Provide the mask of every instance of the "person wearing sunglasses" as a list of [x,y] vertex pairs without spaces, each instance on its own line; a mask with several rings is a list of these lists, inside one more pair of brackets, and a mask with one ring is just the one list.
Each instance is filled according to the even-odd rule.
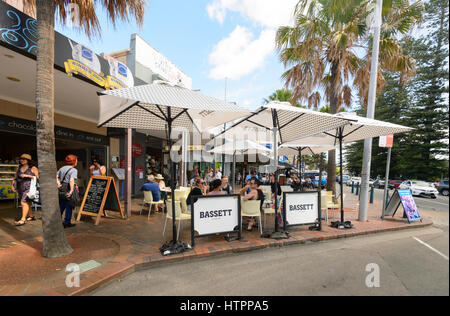
[[200,177],[198,177],[195,179],[194,186],[189,194],[187,198],[188,208],[190,208],[191,204],[195,203],[198,199],[197,197],[200,196],[202,196],[206,194],[206,189],[204,180]]
[[[264,194],[260,188],[259,190],[259,183],[258,178],[254,177],[249,180],[248,185],[241,189],[240,192],[241,196],[243,196],[243,200],[245,201],[250,200],[260,200],[261,202],[261,208],[264,201]],[[252,231],[253,228],[256,223],[256,219],[253,217],[244,217],[248,222],[247,232],[248,231]],[[247,194],[245,193],[248,192]]]

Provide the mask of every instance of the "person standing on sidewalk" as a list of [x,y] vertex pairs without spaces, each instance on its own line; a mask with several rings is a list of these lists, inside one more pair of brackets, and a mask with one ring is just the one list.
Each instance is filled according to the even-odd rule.
[[75,189],[75,182],[77,179],[78,171],[75,167],[77,166],[77,156],[73,155],[68,155],[65,159],[66,165],[59,169],[57,173],[57,180],[58,188],[64,187],[62,185],[68,186],[68,192],[63,196],[59,195],[59,201],[61,217],[65,211],[64,228],[69,228],[77,225],[71,223],[72,217],[73,207],[70,201],[71,197]]
[[90,175],[93,176],[106,176],[106,167],[102,165],[101,161],[100,161],[97,159],[93,159],[92,164],[89,169],[90,169]]
[[28,154],[22,154],[19,159],[19,167],[16,172],[16,176],[12,183],[12,189],[15,193],[17,191],[21,205],[22,209],[22,215],[20,220],[13,223],[17,226],[23,226],[27,221],[35,220],[35,216],[33,215],[30,202],[31,202],[28,196],[29,190],[30,192],[31,181],[34,177],[39,178],[38,173],[38,168],[32,166],[32,157]]

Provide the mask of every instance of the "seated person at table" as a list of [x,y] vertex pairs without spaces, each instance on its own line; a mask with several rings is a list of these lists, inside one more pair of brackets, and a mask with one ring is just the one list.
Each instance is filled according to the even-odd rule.
[[[160,189],[159,185],[155,182],[155,178],[153,175],[149,175],[148,178],[148,182],[143,185],[140,190],[141,191],[149,191],[152,193],[153,201],[154,202],[158,202],[161,200]],[[159,209],[157,204],[157,208],[156,211],[159,212]]]
[[230,184],[229,185],[229,180],[228,176],[222,176],[221,182],[222,180],[221,187],[222,191],[226,193],[227,195],[232,194],[233,190]]
[[204,180],[200,177],[196,177],[198,178],[195,178],[194,186],[190,192],[186,200],[188,205],[188,208],[190,208],[191,204],[195,203],[198,199],[197,196],[201,196],[205,195],[206,189]]
[[295,191],[293,192],[298,192],[302,191],[302,184],[298,178],[294,176],[293,181],[291,184],[291,188]]
[[214,180],[213,180],[210,185],[210,192],[206,195],[210,196],[217,195],[225,195],[225,192],[222,191],[222,181],[218,179]]
[[[245,201],[250,200],[260,200],[261,202],[261,207],[262,207],[264,200],[264,194],[260,188],[259,190],[259,185],[258,180],[254,177],[250,179],[249,184],[240,190],[240,194],[243,196],[243,200]],[[254,217],[245,217],[244,219],[248,220],[248,224],[247,231],[252,231],[253,227],[256,223],[256,221]],[[248,194],[244,194],[249,190],[250,190]]]

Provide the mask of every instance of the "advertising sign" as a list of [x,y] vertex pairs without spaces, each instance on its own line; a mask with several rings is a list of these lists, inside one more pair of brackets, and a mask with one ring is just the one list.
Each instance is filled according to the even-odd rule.
[[154,73],[158,75],[165,80],[173,84],[184,86],[185,88],[192,89],[192,79],[189,77],[163,55],[160,53],[150,45],[147,42],[137,35],[132,35],[135,36],[135,41],[136,61],[148,68]]
[[283,212],[284,212],[287,226],[301,225],[312,224],[316,222],[319,217],[319,192],[285,192],[283,195]]
[[402,205],[405,212],[406,217],[408,218],[408,222],[421,221],[421,218],[414,200],[411,191],[408,189],[404,190],[396,190],[392,196],[384,212],[384,216],[394,216],[397,211],[399,206]]
[[[110,58],[106,59],[96,54],[89,48],[73,41],[58,32],[55,32],[55,64],[60,69],[64,71],[71,76],[74,74],[84,77],[101,87],[107,89],[125,88],[134,86],[134,77],[128,67],[120,62]],[[0,42],[13,47],[29,55],[37,55],[37,23],[35,19],[25,14],[4,2],[0,0]]]
[[192,224],[192,246],[194,246],[194,239],[200,237],[225,233],[238,233],[240,239],[241,229],[241,214],[240,195],[227,195],[225,196],[202,196],[193,204],[191,216]]
[[421,221],[421,217],[419,213],[415,202],[411,192],[408,188],[407,190],[397,190],[399,196],[409,222],[417,221]]

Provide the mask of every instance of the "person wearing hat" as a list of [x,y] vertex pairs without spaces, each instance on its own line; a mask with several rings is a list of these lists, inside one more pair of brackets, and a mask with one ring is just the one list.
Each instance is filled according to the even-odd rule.
[[20,220],[13,223],[17,226],[23,226],[27,221],[35,220],[35,217],[32,212],[30,201],[28,194],[30,190],[31,181],[34,177],[39,178],[38,169],[32,165],[32,157],[28,154],[22,154],[19,159],[19,166],[16,172],[16,176],[12,183],[12,188],[13,192],[17,192],[21,204],[22,210],[22,215]]
[[167,199],[167,192],[163,191],[166,189],[166,185],[164,179],[164,178],[161,174],[157,174],[157,176],[155,178],[157,183],[158,183],[160,190],[161,197],[166,203]]
[[77,156],[73,155],[68,155],[65,159],[66,165],[60,168],[57,173],[57,183],[59,189],[65,183],[69,184],[69,192],[66,193],[65,197],[60,196],[59,201],[61,217],[65,211],[65,216],[63,224],[64,228],[69,228],[77,225],[71,223],[72,218],[73,206],[70,204],[69,199],[72,195],[75,189],[75,182],[77,179],[78,171],[75,167],[77,166]]

